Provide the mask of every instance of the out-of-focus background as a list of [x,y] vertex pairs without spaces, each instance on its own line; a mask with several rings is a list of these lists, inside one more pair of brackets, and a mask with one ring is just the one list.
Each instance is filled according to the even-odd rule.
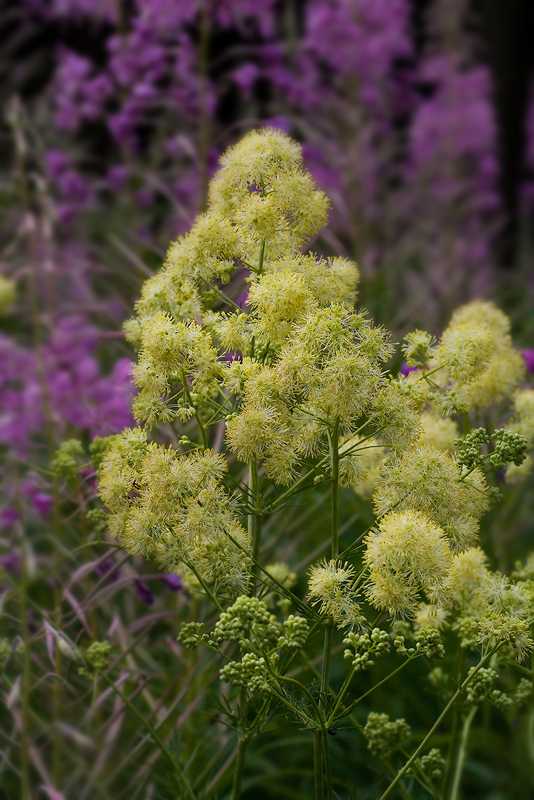
[[[493,299],[511,316],[515,341],[532,361],[534,342],[534,48],[534,5],[526,0],[150,0],[2,0],[0,34],[0,379],[0,443],[19,457],[26,457],[37,436],[43,449],[45,421],[53,419],[56,442],[82,429],[90,436],[114,433],[130,423],[130,352],[120,332],[146,278],[161,266],[167,247],[205,207],[207,183],[221,152],[253,126],[272,125],[288,132],[303,144],[306,165],[331,199],[330,225],[313,244],[315,251],[355,257],[362,273],[359,302],[398,338],[418,324],[439,334],[452,310],[475,295]],[[32,499],[40,494],[35,485],[27,490]]]
[[[116,433],[131,424],[131,351],[121,332],[146,279],[161,267],[167,248],[205,207],[207,184],[222,151],[254,126],[274,126],[288,132],[303,145],[306,166],[331,200],[330,224],[312,244],[313,251],[356,258],[362,275],[358,302],[398,340],[419,325],[439,336],[454,309],[474,297],[490,298],[511,317],[513,339],[534,373],[534,9],[533,0],[0,0],[0,606],[4,603],[0,645],[1,691],[5,705],[0,715],[0,786],[8,797],[47,797],[51,800],[140,797],[150,775],[146,798],[173,798],[136,720],[105,687],[98,697],[78,679],[74,643],[109,639],[121,686],[170,734],[171,724],[188,760],[196,756],[202,685],[206,694],[217,676],[210,664],[186,658],[176,645],[177,617],[189,619],[196,600],[185,593],[179,575],[163,575],[142,560],[103,546],[104,524],[98,507],[94,472],[80,468],[78,484],[59,483],[49,462],[64,439],[79,439],[83,464],[91,438]],[[469,798],[532,798],[533,712],[528,735],[514,716],[507,723],[486,713],[478,731],[465,785]],[[306,735],[280,728],[276,751],[258,750],[247,797],[298,796],[309,758]],[[503,570],[532,551],[532,483],[509,487],[504,504],[490,516]],[[407,691],[402,679],[389,688],[399,714],[415,710],[428,730],[436,716],[436,704],[416,678]],[[376,781],[360,740],[348,737],[342,747],[345,780],[363,775],[364,797]],[[322,518],[314,505],[286,521],[285,533],[296,548],[304,535],[321,539]],[[347,524],[372,525],[370,510],[348,493],[344,497]],[[220,726],[208,728],[215,765],[221,746]],[[20,795],[21,774],[31,777]]]

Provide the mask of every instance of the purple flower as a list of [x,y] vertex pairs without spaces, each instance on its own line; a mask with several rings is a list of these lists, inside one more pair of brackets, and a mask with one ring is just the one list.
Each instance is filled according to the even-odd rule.
[[154,601],[154,596],[152,591],[150,588],[140,577],[136,576],[134,579],[135,589],[136,596],[139,601],[145,605],[152,605]]
[[64,153],[58,150],[49,150],[45,155],[45,166],[47,173],[50,178],[55,180],[63,174],[67,170],[70,165],[70,160]]
[[116,165],[109,169],[107,177],[110,188],[114,191],[119,191],[124,188],[128,175],[128,168],[122,165]]
[[249,97],[259,75],[259,69],[257,65],[251,62],[248,62],[236,68],[233,72],[232,76],[234,81],[242,92]]
[[107,558],[99,564],[95,569],[95,573],[96,573],[98,577],[103,577],[108,574],[108,581],[111,583],[115,582],[120,576],[120,569],[114,569],[114,564],[112,558]]
[[403,362],[400,368],[400,371],[402,375],[406,376],[410,374],[412,372],[416,371],[420,368],[418,367],[414,367],[408,366],[406,362]]
[[164,582],[171,591],[177,592],[183,590],[183,584],[181,579],[178,575],[171,573],[164,573],[159,576],[160,580]]
[[4,569],[7,572],[13,574],[18,574],[20,571],[20,559],[18,553],[10,553],[0,557],[0,567]]
[[526,367],[527,371],[534,374],[534,349],[524,349],[521,351]]
[[0,513],[0,526],[3,528],[8,528],[15,524],[15,523],[19,521],[19,516],[18,512],[16,508],[12,506],[5,506]]

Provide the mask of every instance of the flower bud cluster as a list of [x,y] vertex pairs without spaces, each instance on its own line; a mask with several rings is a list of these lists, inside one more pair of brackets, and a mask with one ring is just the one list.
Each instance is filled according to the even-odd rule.
[[277,645],[280,635],[280,627],[275,616],[269,612],[264,602],[255,597],[240,596],[230,608],[221,614],[210,636],[210,643],[220,645],[223,641],[244,643],[249,639],[260,651],[268,651]]
[[283,622],[284,635],[278,639],[277,646],[281,648],[296,649],[301,649],[306,642],[309,632],[309,625],[305,618],[291,615]]
[[527,440],[522,434],[504,429],[497,429],[492,436],[496,443],[494,451],[489,455],[489,460],[496,471],[503,470],[510,463],[520,466],[526,458],[527,446]]
[[352,659],[352,666],[357,671],[363,671],[375,663],[370,659],[372,655],[378,656],[389,653],[390,649],[389,638],[388,632],[375,628],[369,633],[364,633],[359,635],[353,632],[349,633],[342,643],[348,646],[344,652],[344,659]]
[[534,685],[532,680],[527,678],[521,678],[518,684],[514,694],[514,702],[520,705],[527,702],[532,696]]
[[415,760],[415,763],[424,774],[431,780],[436,780],[440,778],[445,768],[446,762],[438,748],[434,748],[429,751],[429,753]]
[[459,466],[463,466],[469,470],[484,464],[484,456],[481,452],[481,448],[485,445],[489,445],[490,441],[490,437],[485,428],[478,428],[469,433],[462,439],[456,439],[453,444],[457,449],[456,459]]
[[178,639],[185,647],[193,649],[202,644],[221,652],[221,646],[226,642],[234,642],[239,644],[242,657],[240,661],[231,660],[220,669],[220,679],[236,686],[243,686],[253,693],[268,694],[271,686],[276,685],[276,670],[280,656],[278,650],[295,650],[303,647],[309,634],[309,625],[304,618],[291,615],[281,625],[269,611],[264,601],[256,597],[240,596],[226,611],[222,612],[211,634],[201,634],[203,624],[195,622],[187,623],[182,626]]
[[[498,679],[498,674],[494,669],[488,668],[480,668],[468,685],[466,692],[466,699],[469,704],[479,704],[489,697],[494,683]],[[471,667],[468,673],[468,677],[475,673],[476,667]]]
[[220,679],[234,686],[245,686],[251,693],[260,694],[269,694],[273,679],[269,671],[265,657],[259,657],[252,653],[246,653],[240,662],[231,661],[220,669]]
[[415,634],[416,646],[416,650],[420,651],[426,655],[430,659],[440,659],[444,657],[445,651],[439,630],[430,626],[424,626]]
[[410,736],[411,730],[409,726],[403,718],[392,721],[388,715],[384,713],[371,712],[368,716],[367,722],[363,730],[364,735],[367,741],[368,747],[373,754],[384,759],[388,759],[402,744],[403,740]]
[[[86,652],[86,658],[95,673],[104,671],[109,666],[109,655],[112,649],[108,641],[94,641],[89,647]],[[80,676],[88,678],[92,678],[91,673],[83,667],[78,670]]]
[[190,622],[188,623],[183,623],[179,634],[177,638],[177,641],[187,648],[190,649],[194,649],[202,644],[207,644],[209,639],[208,634],[200,634],[205,624],[197,622]]
[[79,440],[71,439],[61,443],[59,448],[56,452],[55,456],[50,465],[52,472],[59,477],[72,481],[76,476],[78,465],[76,461],[75,456],[83,455],[84,452],[82,444]]

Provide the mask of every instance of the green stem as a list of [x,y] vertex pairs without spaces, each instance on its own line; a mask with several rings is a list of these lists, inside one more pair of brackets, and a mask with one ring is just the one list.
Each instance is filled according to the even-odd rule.
[[381,796],[378,800],[384,800],[391,792],[396,785],[410,768],[416,759],[427,745],[444,718],[466,687],[473,679],[481,668],[502,645],[501,642],[488,653],[481,660],[474,670],[465,679],[461,685],[457,690],[428,733],[411,757],[397,774],[391,784]]
[[[457,705],[454,711],[451,735],[448,752],[446,769],[443,784],[443,798],[449,797],[451,786],[456,753],[460,728],[460,709]],[[460,648],[457,653],[455,661],[453,678],[456,685],[459,685],[462,671],[465,661],[465,648]]]
[[350,671],[346,677],[344,682],[338,694],[336,702],[334,707],[329,717],[325,723],[325,727],[329,728],[333,722],[336,714],[342,702],[345,695],[348,690],[350,683],[355,673],[355,668],[353,667]]
[[253,510],[248,516],[248,530],[252,545],[252,551],[255,564],[254,568],[253,581],[251,589],[252,594],[255,593],[258,574],[258,569],[256,566],[259,560],[260,547],[261,543],[262,524],[263,520],[260,511],[259,477],[257,460],[256,459],[249,464],[249,479],[248,484],[251,495],[250,499]]
[[320,743],[323,750],[323,762],[324,778],[327,791],[327,800],[331,800],[332,794],[332,788],[330,759],[328,749],[328,742],[326,738],[326,730],[323,713],[325,706],[325,702],[330,690],[329,682],[332,648],[334,621],[330,619],[325,626],[325,631],[322,668],[321,677],[319,706],[321,727],[320,736]]
[[100,673],[109,685],[118,695],[133,713],[134,713],[149,732],[158,745],[161,751],[167,758],[173,768],[180,783],[183,791],[185,790],[184,798],[187,797],[191,800],[196,800],[195,795],[181,769],[170,750],[168,748],[165,743],[156,730],[138,709],[133,704],[129,699],[113,681],[107,674],[102,672]]
[[204,426],[199,416],[198,412],[194,406],[191,397],[187,380],[184,368],[181,372],[182,376],[182,381],[185,394],[190,405],[190,407],[195,408],[194,413],[195,418],[197,422],[201,435],[203,445],[204,449],[208,449],[208,445],[206,433]]
[[323,754],[322,743],[322,730],[316,730],[314,733],[314,773],[315,795],[315,800],[323,800],[324,796],[323,789],[323,771],[322,758]]
[[[323,660],[321,678],[321,685],[320,692],[325,698],[329,691],[329,680],[331,659],[333,635],[333,630],[334,624],[333,620],[328,620],[325,626],[325,632],[323,654]],[[324,705],[324,700],[320,705]]]
[[248,743],[248,739],[245,734],[246,713],[247,703],[246,689],[243,685],[240,689],[238,716],[238,741],[236,761],[235,765],[231,800],[238,800],[241,796],[241,788],[244,770],[246,748]]
[[333,800],[332,778],[328,736],[325,728],[321,732],[321,740],[323,751],[323,763],[326,792],[326,800]]
[[195,568],[191,561],[184,562],[192,571],[199,582],[206,595],[209,596],[212,601],[220,613],[223,613],[224,610],[219,601],[209,587]]
[[337,559],[339,552],[339,511],[338,504],[339,482],[339,419],[336,419],[333,430],[329,436],[329,449],[332,489],[332,518],[331,522],[332,540],[332,559]]
[[469,736],[470,727],[477,710],[477,706],[475,704],[470,710],[464,721],[458,754],[456,761],[456,765],[450,798],[450,800],[458,800],[462,772],[466,754],[467,744]]
[[264,262],[266,246],[266,240],[264,239],[261,244],[259,257],[258,270],[258,274],[260,275],[262,274]]

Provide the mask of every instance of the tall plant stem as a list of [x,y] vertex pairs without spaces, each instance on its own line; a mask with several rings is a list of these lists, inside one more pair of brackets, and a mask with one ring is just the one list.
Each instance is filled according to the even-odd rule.
[[329,435],[329,446],[330,466],[332,486],[332,517],[331,521],[332,543],[332,559],[337,559],[339,552],[339,516],[338,503],[339,481],[339,420],[337,418],[332,431]]
[[[259,506],[259,478],[257,461],[253,460],[249,465],[248,483],[251,503],[253,510],[248,516],[248,532],[251,540],[254,564],[253,580],[250,589],[251,595],[255,594],[258,571],[257,566],[261,541],[262,517],[258,512]],[[238,735],[237,752],[232,791],[232,800],[239,800],[241,793],[241,787],[245,762],[246,748],[249,740],[245,733],[246,722],[247,700],[246,688],[242,687],[240,691],[238,710]]]
[[255,564],[251,591],[254,595],[256,588],[256,580],[258,576],[258,567],[255,565],[258,563],[261,543],[262,523],[262,516],[259,510],[260,505],[259,478],[257,459],[249,463],[249,474],[248,483],[251,503],[253,511],[248,516],[248,531],[252,546],[252,553]]
[[450,796],[450,800],[458,800],[462,772],[465,759],[470,728],[478,707],[474,705],[470,710],[464,721],[456,763],[453,782]]
[[[460,732],[460,707],[457,705],[454,710],[451,735],[448,752],[446,769],[442,786],[444,799],[449,796],[454,772],[454,768],[458,743],[458,739]],[[457,653],[455,661],[453,679],[457,686],[460,682],[460,679],[465,661],[465,648],[460,648]]]
[[248,743],[248,739],[245,734],[247,700],[246,689],[243,685],[240,690],[239,700],[238,721],[238,738],[236,762],[235,765],[231,800],[238,800],[241,796],[241,788],[244,771],[246,748]]
[[[196,409],[194,411],[194,415],[201,435],[203,448],[206,449],[208,448],[208,444],[207,439],[205,428],[199,415]],[[181,372],[182,381],[184,392],[189,403],[191,408],[194,408],[194,405],[191,396],[188,383],[186,374],[183,368]]]
[[[334,622],[331,618],[325,625],[325,630],[321,678],[319,711],[321,715],[321,730],[315,734],[316,740],[315,746],[321,748],[322,756],[322,767],[328,800],[332,797],[332,787],[330,761],[328,747],[328,742],[324,723],[323,712],[326,698],[330,690],[329,682],[333,637]],[[331,545],[332,559],[336,559],[339,553],[339,513],[338,504],[339,482],[339,420],[337,419],[329,435],[329,451],[331,482]],[[324,779],[321,775],[321,785]]]
[[323,789],[323,767],[322,762],[323,758],[322,737],[322,730],[316,730],[314,733],[314,766],[315,800],[323,800],[324,796]]

